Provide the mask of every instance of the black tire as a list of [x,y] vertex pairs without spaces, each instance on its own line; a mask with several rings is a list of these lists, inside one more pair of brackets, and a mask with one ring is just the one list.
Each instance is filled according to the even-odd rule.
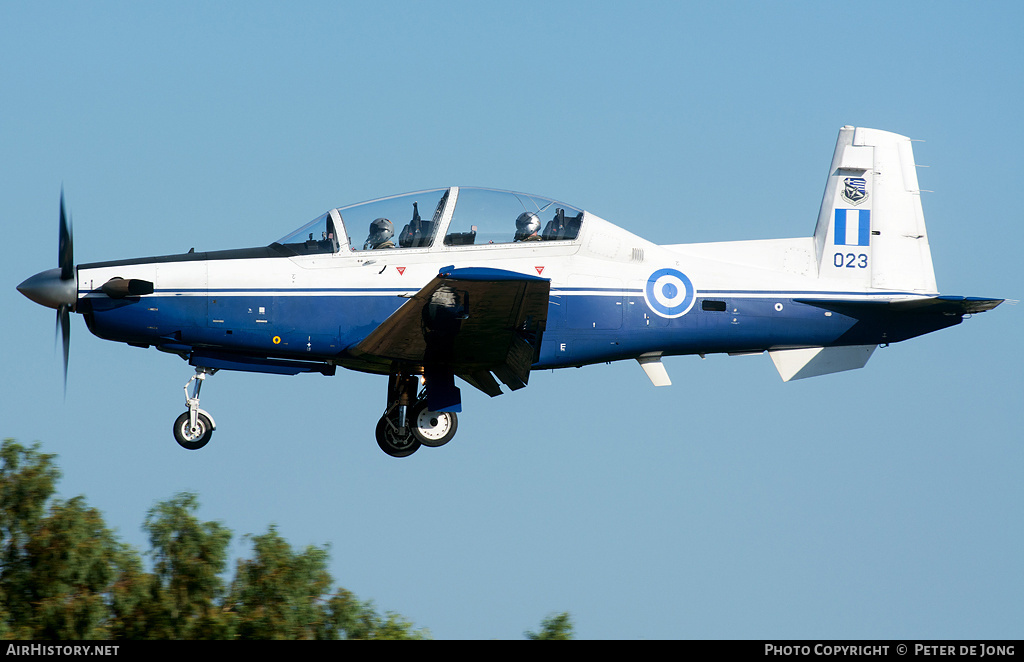
[[188,450],[197,450],[205,446],[209,441],[213,432],[212,423],[204,413],[197,413],[196,424],[196,431],[190,430],[190,414],[186,411],[175,420],[173,428],[174,438],[180,446]]
[[406,435],[402,437],[396,434],[395,426],[389,421],[386,416],[382,416],[378,422],[375,432],[378,445],[388,456],[399,458],[406,457],[418,450],[421,444],[411,432],[408,425]]
[[435,412],[428,410],[426,400],[421,400],[413,407],[409,423],[414,437],[423,445],[429,447],[439,447],[449,442],[454,436],[457,431],[458,425],[457,415],[453,412]]

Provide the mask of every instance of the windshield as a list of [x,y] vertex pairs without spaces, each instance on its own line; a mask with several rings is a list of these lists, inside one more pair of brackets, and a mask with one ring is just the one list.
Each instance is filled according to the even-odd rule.
[[337,252],[340,248],[338,236],[331,212],[327,212],[301,227],[297,230],[275,242],[298,255],[321,253],[330,253]]

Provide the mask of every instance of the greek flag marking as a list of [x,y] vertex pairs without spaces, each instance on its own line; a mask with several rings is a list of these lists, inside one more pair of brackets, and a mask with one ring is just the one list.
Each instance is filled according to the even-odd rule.
[[858,210],[850,209],[835,209],[834,244],[850,246],[868,246],[870,242],[870,210],[862,209]]

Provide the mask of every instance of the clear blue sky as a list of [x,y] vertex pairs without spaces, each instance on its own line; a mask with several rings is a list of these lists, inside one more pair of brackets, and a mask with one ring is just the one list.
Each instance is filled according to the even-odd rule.
[[199,493],[204,519],[222,521],[236,532],[235,558],[251,553],[241,535],[263,533],[272,522],[294,546],[330,544],[335,582],[430,629],[436,638],[518,638],[552,612],[570,611],[582,638],[1020,638],[1024,601],[1022,570],[1022,306],[1005,305],[954,328],[878,351],[864,370],[783,384],[767,356],[667,359],[674,387],[654,389],[635,362],[534,374],[528,389],[491,399],[467,387],[459,434],[450,445],[403,460],[388,459],[372,441],[386,380],[361,374],[283,377],[220,372],[203,387],[203,403],[220,425],[207,449],[186,453],[170,437],[192,369],[174,356],[101,341],[75,315],[66,399],[53,338],[54,315],[14,291],[21,279],[56,265],[58,194],[63,183],[74,220],[76,262],[268,244],[333,206],[430,187],[463,183],[558,197],[661,243],[803,236],[812,233],[838,128],[850,123],[914,137],[924,205],[939,285],[944,294],[1021,298],[1024,284],[1020,169],[1024,6],[1017,2],[959,3],[409,2],[0,3],[0,219],[5,235],[0,292],[0,340],[6,384],[0,403],[0,436],[40,442],[61,459],[63,497],[84,494],[128,543],[147,549],[140,526],[151,505],[186,489]]

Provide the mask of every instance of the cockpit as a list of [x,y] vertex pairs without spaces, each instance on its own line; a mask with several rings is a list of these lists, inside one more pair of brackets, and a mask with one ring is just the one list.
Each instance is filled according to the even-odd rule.
[[465,187],[450,187],[387,197],[330,210],[271,245],[296,255],[349,251],[396,250],[437,246],[457,247],[575,240],[578,236],[584,215],[583,210],[543,197],[501,190]]

